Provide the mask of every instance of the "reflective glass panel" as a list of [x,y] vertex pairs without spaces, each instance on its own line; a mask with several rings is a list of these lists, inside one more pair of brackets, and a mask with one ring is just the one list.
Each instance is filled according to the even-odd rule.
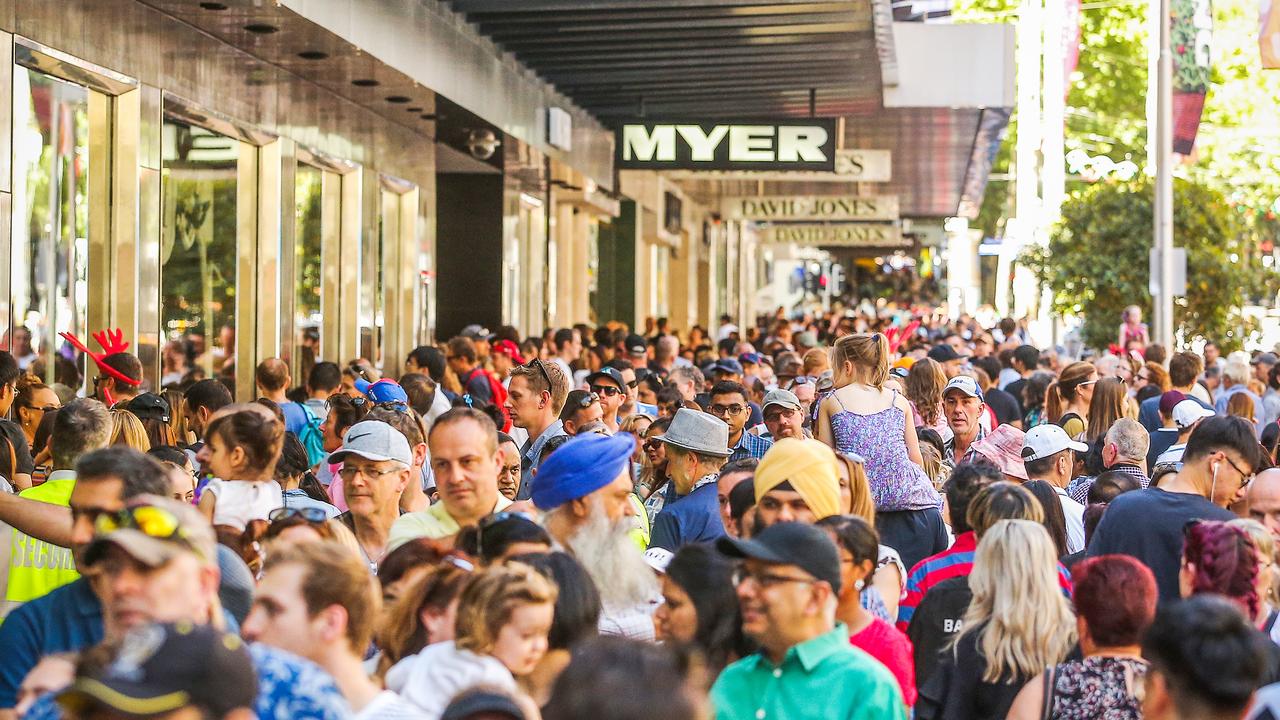
[[296,336],[297,362],[294,371],[298,382],[305,382],[319,354],[322,325],[322,188],[324,172],[313,166],[299,163],[295,176],[295,277],[296,287],[294,324]]
[[179,341],[195,373],[190,377],[218,376],[234,386],[235,370],[235,325],[237,238],[237,170],[240,141],[167,117],[162,132],[162,169],[161,319],[166,341]]
[[0,341],[15,357],[21,367],[41,376],[47,382],[60,382],[72,388],[80,388],[85,360],[57,335],[69,331],[90,344],[86,331],[88,238],[89,91],[85,88],[21,66],[13,67],[13,196],[11,274],[14,327]]

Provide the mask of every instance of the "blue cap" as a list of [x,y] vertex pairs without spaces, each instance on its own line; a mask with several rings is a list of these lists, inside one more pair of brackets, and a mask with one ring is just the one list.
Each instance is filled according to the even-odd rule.
[[354,383],[354,387],[360,392],[364,394],[374,403],[402,403],[407,405],[409,400],[406,392],[396,381],[389,379],[382,379],[372,383],[358,378]]
[[713,372],[725,372],[739,375],[743,375],[743,369],[741,364],[735,358],[723,358],[715,363],[712,369]]
[[944,388],[943,395],[944,398],[951,390],[957,390],[970,397],[978,398],[981,401],[985,401],[983,393],[976,380],[970,376],[960,375],[951,379]]
[[620,371],[612,367],[605,366],[599,370],[586,376],[585,380],[589,385],[594,383],[598,379],[607,378],[614,382],[619,389],[626,390],[627,385]]
[[635,449],[636,438],[627,432],[612,436],[590,433],[575,437],[551,453],[538,467],[532,483],[531,498],[538,509],[547,511],[584,497],[608,485],[626,470],[628,462]]
[[764,363],[764,358],[760,353],[754,352],[744,352],[738,358],[741,365],[749,364],[760,365]]

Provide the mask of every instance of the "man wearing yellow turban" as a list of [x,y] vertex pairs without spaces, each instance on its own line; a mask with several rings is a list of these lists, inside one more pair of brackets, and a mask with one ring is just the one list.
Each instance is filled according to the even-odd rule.
[[758,510],[756,532],[777,522],[794,522],[813,523],[826,517],[840,514],[839,472],[835,455],[831,448],[822,442],[811,439],[785,438],[776,442],[760,462],[754,477],[754,486]]

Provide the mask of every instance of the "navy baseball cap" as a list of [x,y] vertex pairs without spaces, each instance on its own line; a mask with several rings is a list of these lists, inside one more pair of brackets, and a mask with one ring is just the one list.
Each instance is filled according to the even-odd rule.
[[586,381],[588,385],[592,384],[599,379],[608,379],[615,383],[619,389],[626,389],[627,385],[620,371],[612,367],[606,366],[586,377]]
[[751,539],[719,538],[715,546],[722,554],[732,558],[753,559],[772,564],[796,566],[818,579],[829,583],[834,593],[838,595],[841,588],[841,564],[839,554],[834,543],[827,532],[813,525],[793,522],[782,522],[769,526]]
[[741,353],[738,359],[741,365],[751,364],[760,365],[764,363],[764,358],[760,353],[752,352]]
[[741,364],[735,358],[723,358],[715,363],[711,372],[721,372],[739,375],[743,374],[743,369]]

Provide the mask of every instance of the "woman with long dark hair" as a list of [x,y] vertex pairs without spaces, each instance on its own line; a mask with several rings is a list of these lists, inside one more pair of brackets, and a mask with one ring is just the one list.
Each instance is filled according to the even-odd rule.
[[1040,503],[1044,512],[1044,527],[1049,534],[1060,558],[1068,555],[1068,538],[1065,517],[1059,497],[1051,484],[1042,480],[1034,480],[1023,483],[1023,487],[1033,494]]
[[655,632],[660,640],[693,646],[704,655],[711,680],[728,664],[750,653],[750,648],[741,631],[741,615],[735,589],[731,579],[733,570],[731,562],[709,545],[691,544],[680,548],[671,560],[662,579],[663,604],[654,613]]
[[861,598],[862,591],[871,584],[879,563],[879,539],[873,525],[862,518],[854,516],[832,516],[820,520],[817,525],[830,533],[841,557],[841,588],[835,617],[848,627],[851,644],[863,650],[886,666],[895,675],[908,707],[915,704],[917,694],[912,644],[905,634],[886,621],[875,616],[864,607]]

